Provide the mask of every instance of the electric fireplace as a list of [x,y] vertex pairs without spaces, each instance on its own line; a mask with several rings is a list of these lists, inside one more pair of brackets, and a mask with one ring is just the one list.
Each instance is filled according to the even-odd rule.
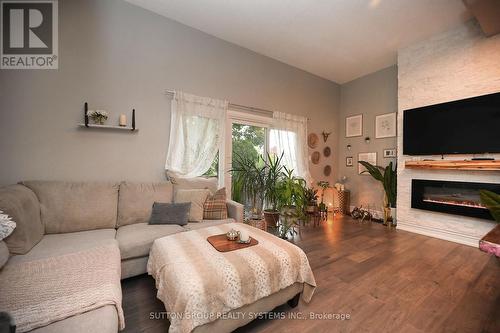
[[492,220],[493,218],[486,207],[485,208],[481,203],[479,190],[488,190],[500,194],[500,184],[463,182],[449,181],[441,181],[412,179],[412,192],[411,207],[414,208],[433,211]]

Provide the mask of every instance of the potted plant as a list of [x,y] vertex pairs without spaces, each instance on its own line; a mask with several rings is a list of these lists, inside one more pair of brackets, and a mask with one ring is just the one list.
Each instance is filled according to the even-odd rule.
[[106,111],[102,110],[90,110],[88,111],[87,112],[87,116],[96,124],[100,125],[104,125],[104,123],[108,118],[108,114]]
[[293,171],[283,167],[284,169],[283,177],[278,184],[278,206],[280,213],[280,218],[278,226],[278,236],[284,239],[287,239],[287,235],[294,226],[298,225],[300,220],[305,218],[304,217],[305,208],[307,203],[305,198],[306,182],[304,179],[293,176]]
[[283,157],[283,153],[279,157],[276,155],[272,155],[268,153],[264,173],[264,196],[266,208],[264,211],[264,217],[268,226],[276,226],[279,220],[280,213],[278,209],[279,191],[278,185],[283,176],[283,165],[281,164]]
[[233,178],[233,183],[237,184],[237,188],[241,190],[245,198],[245,200],[250,201],[251,209],[251,219],[261,219],[263,201],[264,197],[265,181],[265,164],[261,163],[260,159],[256,161],[245,156],[237,155],[236,156],[236,162],[233,169],[230,170]]
[[317,201],[318,197],[317,192],[318,194],[318,190],[312,187],[308,187],[310,188],[306,188],[305,192],[306,208],[306,212],[307,212],[311,213],[316,211],[318,207]]
[[324,202],[324,194],[326,189],[330,188],[330,185],[328,181],[319,181],[317,184],[318,186],[322,188],[321,199],[321,203],[319,204],[319,208],[320,212],[327,212],[327,207],[325,203]]
[[500,223],[500,194],[486,190],[481,190],[480,193],[481,202],[490,212],[490,213],[497,223]]
[[395,215],[397,187],[397,178],[396,165],[393,170],[393,163],[391,161],[387,167],[377,166],[365,161],[357,161],[367,169],[362,172],[368,172],[373,178],[382,183],[384,190],[384,205],[383,209],[384,213],[384,225],[393,224],[395,220]]

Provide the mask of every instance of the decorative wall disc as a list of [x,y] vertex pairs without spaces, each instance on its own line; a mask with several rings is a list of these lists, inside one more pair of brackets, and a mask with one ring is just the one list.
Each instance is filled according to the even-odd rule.
[[308,141],[308,145],[311,149],[315,149],[317,147],[319,140],[319,139],[318,135],[314,133],[310,133],[308,136],[307,143]]
[[331,154],[331,148],[328,146],[323,149],[323,154],[325,157],[329,157]]
[[330,176],[332,169],[330,165],[326,165],[324,168],[323,172],[325,176]]
[[317,151],[316,151],[311,154],[311,162],[314,164],[318,164],[320,159],[320,153]]

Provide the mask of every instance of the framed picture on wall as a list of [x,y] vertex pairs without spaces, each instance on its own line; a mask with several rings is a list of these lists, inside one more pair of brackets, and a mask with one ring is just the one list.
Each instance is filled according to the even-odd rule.
[[353,157],[346,157],[346,167],[353,167]]
[[346,117],[346,137],[353,137],[362,136],[363,128],[363,116],[362,114],[360,115],[356,115],[348,117]]
[[396,156],[396,150],[395,148],[391,148],[389,149],[384,149],[383,152],[383,157],[386,158],[395,158]]
[[[376,165],[377,163],[377,153],[375,152],[371,152],[369,153],[359,153],[358,156],[358,161],[364,161],[368,162],[373,165]],[[365,167],[358,163],[358,174],[364,174],[369,175],[369,173],[362,173],[367,170],[366,169]]]
[[376,116],[375,125],[375,138],[381,138],[396,137],[396,125],[397,113],[389,113]]

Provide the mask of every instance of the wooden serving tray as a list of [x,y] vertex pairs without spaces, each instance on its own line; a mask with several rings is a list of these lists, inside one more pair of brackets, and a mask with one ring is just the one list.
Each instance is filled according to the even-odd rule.
[[221,235],[216,235],[208,237],[207,240],[217,251],[222,252],[227,252],[236,250],[253,246],[258,244],[257,240],[251,237],[250,238],[250,242],[245,244],[246,243],[239,243],[235,240],[231,241],[227,239],[226,234],[219,234]]

